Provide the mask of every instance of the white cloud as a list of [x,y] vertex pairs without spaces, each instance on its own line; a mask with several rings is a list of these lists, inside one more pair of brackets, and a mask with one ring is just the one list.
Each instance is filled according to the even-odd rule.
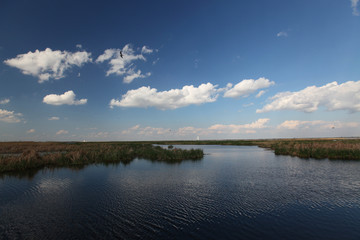
[[183,127],[178,129],[162,128],[148,126],[146,127],[141,127],[140,125],[136,125],[132,127],[121,132],[121,134],[126,135],[132,136],[136,135],[141,136],[145,136],[149,137],[152,136],[154,137],[159,136],[172,137],[187,136],[197,134],[201,134],[205,135],[209,133],[209,130],[205,128],[197,128],[189,126],[187,127]]
[[138,133],[136,134],[148,136],[155,135],[161,135],[166,134],[170,132],[170,129],[159,128],[151,127],[144,127],[146,128],[139,129]]
[[80,44],[76,44],[76,48],[82,49],[82,45]]
[[82,105],[87,103],[87,99],[85,99],[75,100],[75,96],[76,96],[73,91],[70,90],[61,95],[53,94],[48,95],[43,98],[43,102],[47,104],[54,105],[65,105],[63,104],[72,105]]
[[118,53],[118,57],[120,57],[120,51],[122,50],[118,49],[108,49],[104,51],[104,54],[100,55],[96,60],[97,63],[101,63],[110,59],[115,55]]
[[357,9],[359,1],[360,0],[351,0],[351,6],[353,10],[353,15],[358,16],[360,15],[359,11]]
[[66,134],[70,133],[66,130],[59,130],[56,134],[57,135]]
[[140,128],[140,125],[136,125],[131,128],[129,129],[132,130],[136,130]]
[[360,81],[355,82],[351,81],[338,85],[338,82],[333,82],[320,87],[311,86],[297,92],[281,92],[270,98],[273,101],[255,112],[259,113],[280,110],[296,110],[306,112],[313,112],[317,110],[319,106],[324,106],[328,111],[343,110],[347,110],[351,112],[360,112]]
[[56,120],[54,121],[61,119],[58,117],[55,116],[48,118],[48,120],[52,121]]
[[111,68],[107,71],[106,76],[113,74],[124,77],[123,80],[126,83],[131,83],[134,79],[139,78],[143,78],[147,77],[151,75],[149,72],[144,75],[140,73],[142,72],[139,70],[135,72],[134,62],[138,60],[147,61],[143,54],[149,54],[153,52],[153,50],[148,48],[145,45],[142,49],[140,54],[135,53],[135,52],[129,43],[121,49],[109,49],[105,50],[103,54],[98,57],[96,61],[97,63],[101,63],[105,61],[109,61]]
[[270,128],[266,125],[269,121],[269,119],[259,119],[252,123],[239,125],[231,124],[230,125],[216,124],[206,128],[198,128],[191,126],[182,127],[177,129],[164,128],[150,127],[151,126],[143,127],[139,126],[141,125],[136,125],[132,127],[121,132],[122,136],[131,137],[137,136],[145,137],[151,140],[151,137],[155,138],[180,139],[188,138],[193,139],[197,136],[210,136],[216,138],[221,135],[222,136],[233,136],[234,134],[239,137],[239,133],[244,134],[252,134],[256,133],[256,130],[261,129]]
[[136,72],[135,73],[134,69],[130,69],[128,72],[129,75],[125,76],[123,80],[125,84],[126,83],[131,83],[134,79],[139,78],[143,78],[147,77],[151,75],[151,73],[148,73],[144,75],[145,74],[141,74],[141,70],[139,70]]
[[181,136],[192,135],[196,135],[201,134],[199,135],[204,135],[208,134],[208,133],[207,129],[200,128],[196,128],[191,126],[186,126],[188,127],[183,127],[178,129],[177,132],[177,134]]
[[284,31],[280,31],[282,32],[277,33],[277,37],[287,37],[288,35],[288,33]]
[[22,114],[20,113],[15,113],[14,111],[10,111],[2,109],[0,109],[0,121],[6,122],[9,123],[17,123],[21,121]]
[[261,91],[260,90],[256,96],[256,98],[258,98],[262,96],[266,91],[262,90]]
[[247,133],[254,133],[256,132],[255,129],[260,129],[268,127],[266,125],[269,121],[271,119],[265,118],[263,119],[258,119],[258,120],[254,122],[249,124],[237,125],[233,124],[227,125],[220,124],[212,125],[213,126],[209,127],[209,130],[213,130],[217,132],[218,133],[239,133],[243,131],[244,131]]
[[321,120],[309,121],[291,120],[286,120],[277,127],[277,128],[292,129],[304,128],[308,128],[311,126],[317,125],[321,125],[327,122]]
[[194,104],[197,105],[210,102],[215,102],[218,96],[217,93],[216,85],[212,85],[210,82],[206,84],[202,84],[198,87],[194,87],[193,85],[185,86],[181,89],[173,89],[166,91],[158,92],[157,89],[148,87],[142,87],[138,89],[133,90],[129,90],[126,94],[123,95],[121,100],[112,99],[110,103],[110,107],[118,106],[119,107],[141,107],[139,108],[155,107],[162,110],[173,109],[183,107]]
[[[321,132],[324,136],[324,134],[331,135],[332,131],[337,131],[343,134],[345,129],[346,130],[351,130],[347,132],[351,133],[351,132],[356,135],[356,131],[360,126],[360,122],[347,122],[333,121],[315,120],[309,121],[291,120],[287,120],[277,126],[278,131],[279,130],[285,130],[309,132],[310,133]],[[348,134],[347,134],[345,135],[352,136]],[[353,130],[356,129],[355,131]]]
[[126,130],[124,130],[120,133],[123,135],[137,135],[148,136],[163,135],[167,134],[172,130],[170,129],[163,128],[149,127],[151,126],[144,127],[140,127],[140,125],[136,125]]
[[223,97],[227,97],[236,98],[241,96],[246,97],[258,90],[263,88],[267,88],[275,84],[274,82],[262,77],[256,80],[252,79],[247,79],[243,80],[237,84],[233,87],[232,88],[232,84],[228,84],[225,92]]
[[38,82],[41,83],[47,81],[51,78],[55,79],[59,79],[65,77],[64,72],[74,66],[81,66],[85,63],[92,61],[91,57],[91,53],[84,51],[80,51],[73,53],[72,52],[56,50],[54,51],[49,48],[47,48],[43,51],[36,50],[35,52],[29,52],[25,54],[19,54],[14,58],[5,60],[4,63],[10,66],[15,67],[21,70],[23,74],[27,75],[31,75],[38,78]]
[[0,100],[0,104],[6,104],[10,102],[10,99],[2,99],[4,100]]
[[318,137],[337,137],[342,136],[346,137],[357,136],[360,134],[360,122],[325,121],[323,120],[308,121],[294,120],[288,120],[278,125],[269,125],[270,120],[266,118],[256,120],[252,123],[236,124],[215,124],[211,126],[198,127],[190,126],[175,128],[160,127],[135,125],[122,131],[101,132],[94,132],[79,138],[93,141],[106,140],[119,140],[123,141],[136,140],[195,140],[198,136],[202,139],[242,139],[277,138],[285,138]]
[[139,129],[140,127],[140,125],[136,125],[126,130],[124,130],[120,133],[125,134],[130,134],[135,131]]
[[141,53],[145,54],[149,54],[153,53],[153,50],[147,47],[148,46],[143,46],[141,52]]
[[35,133],[35,129],[29,129],[27,132],[28,134],[33,133]]

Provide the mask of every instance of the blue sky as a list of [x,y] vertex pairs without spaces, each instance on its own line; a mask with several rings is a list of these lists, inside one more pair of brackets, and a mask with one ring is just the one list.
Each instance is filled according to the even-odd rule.
[[0,141],[32,140],[37,141],[83,141],[185,139],[240,139],[294,137],[347,137],[360,135],[360,4],[358,0],[307,0],[303,1],[269,0],[248,1],[86,1],[2,1],[0,9]]

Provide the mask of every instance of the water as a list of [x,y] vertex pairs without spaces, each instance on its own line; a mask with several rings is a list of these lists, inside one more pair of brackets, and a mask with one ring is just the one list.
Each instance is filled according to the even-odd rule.
[[360,161],[307,160],[285,156],[275,156],[272,152],[256,147],[218,146],[200,146],[207,154],[203,160],[178,164],[155,163],[141,159],[137,159],[125,166],[121,164],[116,166],[91,165],[80,170],[62,169],[40,171],[36,173],[28,173],[28,177],[1,176],[0,181],[0,239],[360,239]]

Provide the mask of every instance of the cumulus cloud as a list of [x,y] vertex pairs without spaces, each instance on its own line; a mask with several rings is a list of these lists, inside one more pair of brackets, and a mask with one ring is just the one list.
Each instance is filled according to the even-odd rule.
[[20,113],[15,113],[14,111],[10,111],[2,109],[0,109],[0,121],[6,122],[9,123],[17,123],[21,121],[22,114]]
[[85,63],[92,61],[91,57],[91,53],[84,51],[72,52],[56,50],[54,52],[51,48],[47,48],[43,51],[36,50],[35,52],[28,51],[30,52],[18,55],[14,58],[5,60],[4,63],[10,66],[15,67],[21,70],[23,74],[27,75],[31,75],[38,78],[38,82],[41,83],[47,81],[51,78],[55,79],[59,79],[65,77],[64,72],[74,66],[80,67]]
[[66,134],[70,133],[66,130],[59,130],[56,134],[57,135]]
[[48,120],[53,121],[59,120],[61,118],[54,116],[49,118],[48,119]]
[[35,133],[35,129],[29,129],[27,132],[28,134],[33,133]]
[[277,33],[277,37],[287,37],[288,35],[288,33],[284,31],[280,31],[282,32]]
[[266,125],[269,121],[271,119],[265,118],[261,119],[258,119],[258,120],[254,122],[249,124],[237,125],[233,124],[227,125],[219,124],[213,125],[208,129],[216,131],[218,133],[238,133],[243,132],[250,133],[254,133],[256,132],[255,129],[260,129],[268,127]]
[[351,0],[351,6],[353,10],[353,15],[358,16],[360,15],[358,9],[357,9],[359,1],[360,0]]
[[76,96],[72,90],[70,90],[61,95],[53,94],[48,95],[43,98],[43,102],[47,104],[54,105],[82,105],[87,103],[87,99],[85,99],[75,100],[75,96]]
[[162,110],[175,109],[193,104],[197,105],[205,103],[217,101],[216,100],[218,96],[216,86],[210,83],[202,84],[198,87],[194,87],[193,85],[185,86],[181,89],[172,89],[168,91],[163,91],[159,92],[157,89],[148,87],[142,87],[134,90],[130,90],[125,94],[123,95],[121,100],[112,99],[110,102],[110,107],[118,106],[119,107],[138,107],[140,108],[155,107]]
[[235,98],[243,96],[241,97],[246,97],[260,89],[267,88],[275,84],[274,82],[262,77],[256,80],[252,79],[247,79],[243,80],[234,86],[233,87],[231,83],[227,85],[227,89],[225,90],[224,97],[228,97]]
[[106,76],[113,74],[124,77],[123,80],[126,83],[131,83],[134,79],[139,78],[144,78],[150,76],[151,73],[141,74],[141,70],[137,70],[133,63],[138,60],[147,61],[143,54],[150,54],[154,51],[145,46],[141,49],[141,53],[136,53],[129,43],[121,49],[109,49],[105,50],[103,54],[99,56],[96,60],[97,63],[101,63],[105,61],[109,61],[110,69],[106,72]]
[[281,92],[270,98],[273,101],[255,112],[259,113],[280,110],[294,110],[306,112],[313,112],[317,110],[320,105],[330,111],[341,110],[347,110],[351,112],[360,112],[360,81],[354,82],[353,80],[339,85],[337,82],[333,82],[320,87],[311,86],[297,92]]
[[10,99],[2,99],[4,100],[0,100],[0,104],[6,104],[10,102]]

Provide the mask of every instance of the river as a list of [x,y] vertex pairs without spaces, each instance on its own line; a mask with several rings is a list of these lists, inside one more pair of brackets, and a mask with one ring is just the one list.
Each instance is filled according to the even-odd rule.
[[36,173],[14,176],[2,175],[0,179],[0,239],[343,239],[360,239],[360,161],[318,160],[276,155],[271,151],[251,146],[176,146],[182,148],[202,148],[206,154],[202,161],[187,161],[177,164],[169,164],[137,159],[127,165],[91,165],[79,170],[64,168],[42,170]]

